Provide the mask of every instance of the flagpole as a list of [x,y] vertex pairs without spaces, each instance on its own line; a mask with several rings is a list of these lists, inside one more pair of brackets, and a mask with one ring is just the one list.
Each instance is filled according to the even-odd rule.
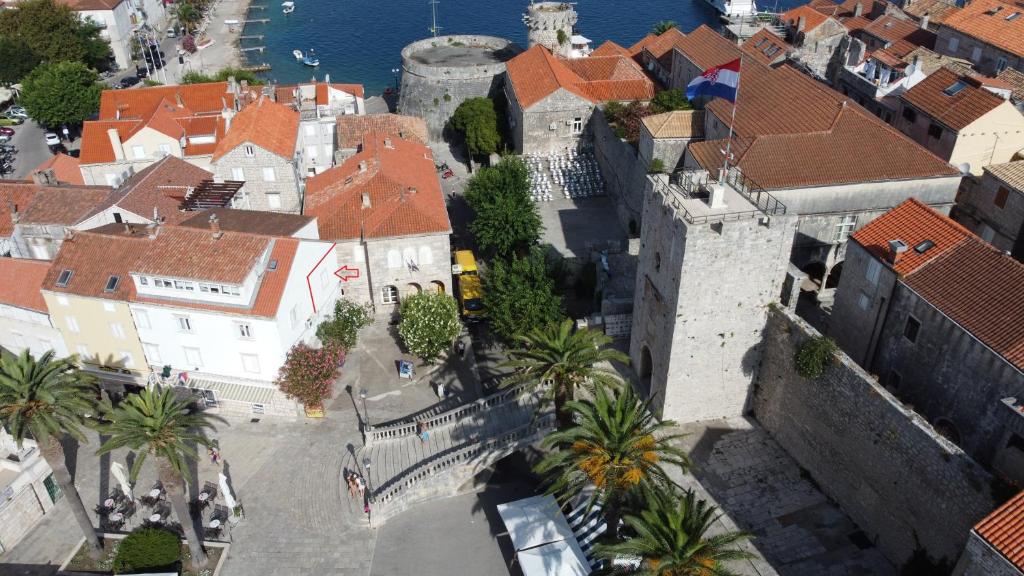
[[737,74],[736,96],[733,101],[733,105],[732,109],[724,161],[721,178],[723,185],[728,176],[729,163],[731,152],[731,141],[733,136],[736,111],[739,97],[740,83],[742,80],[742,50],[740,56],[740,61],[739,66],[740,70]]

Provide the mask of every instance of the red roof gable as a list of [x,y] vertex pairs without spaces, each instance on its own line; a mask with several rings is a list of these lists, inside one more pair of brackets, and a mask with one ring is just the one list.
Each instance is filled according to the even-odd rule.
[[[84,180],[80,168],[80,164],[78,159],[63,153],[58,153],[47,160],[32,170],[32,173],[48,170],[53,170],[55,176],[58,182],[62,183],[78,185],[85,185]],[[31,180],[31,176],[29,176],[26,180]]]
[[526,109],[560,89],[564,89],[584,99],[594,103],[612,100],[648,100],[654,96],[654,85],[635,61],[622,55],[602,56],[564,60],[557,58],[541,45],[537,45],[507,62],[507,73],[520,107]]
[[1013,565],[1018,569],[1024,571],[1024,491],[1016,496],[994,511],[976,525],[974,531]]
[[300,118],[299,112],[285,105],[277,103],[267,98],[260,98],[257,102],[246,107],[234,117],[228,130],[223,138],[219,138],[212,158],[214,162],[241,144],[253,144],[267,151],[289,160],[294,156]]
[[[902,203],[883,215],[873,220],[850,237],[877,258],[891,264],[893,255],[888,243],[891,240],[902,240],[909,248],[899,259],[893,268],[899,275],[907,274],[973,236],[970,231],[921,202],[912,198]],[[935,246],[922,253],[915,251],[914,247],[925,241],[931,241]]]
[[0,303],[47,314],[48,309],[40,291],[40,287],[50,268],[51,261],[10,258],[0,258],[0,278],[5,279],[0,284]]

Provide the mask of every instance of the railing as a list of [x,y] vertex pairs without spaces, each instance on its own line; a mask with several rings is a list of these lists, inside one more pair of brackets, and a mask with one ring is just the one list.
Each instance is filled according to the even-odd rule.
[[[457,447],[441,452],[422,462],[418,466],[391,480],[372,492],[370,497],[372,510],[371,523],[376,524],[404,510],[408,504],[414,503],[421,495],[414,492],[414,488],[434,477],[444,474],[475,461],[479,463],[485,461],[480,457],[493,458],[503,456],[515,450],[533,443],[539,437],[555,426],[555,415],[549,412],[527,423],[501,434],[467,446]],[[454,490],[451,483],[445,484]]]
[[710,196],[709,181],[706,174],[702,176],[689,172],[678,172],[671,175],[667,183],[661,178],[654,178],[654,189],[665,198],[665,203],[691,224],[703,224],[711,222],[740,220],[768,215],[785,214],[787,207],[736,168],[732,167],[726,175],[726,183],[738,193],[756,207],[752,210],[748,210],[698,215],[690,212],[676,196],[706,202]]
[[731,167],[726,175],[726,182],[730,184],[735,190],[767,215],[772,215],[785,214],[787,209],[785,205],[765,190],[753,180],[744,174],[736,167]]
[[[374,427],[368,426],[365,431],[366,444],[369,445],[376,441],[383,441],[407,437],[418,433],[418,427],[422,422],[429,429],[435,428],[456,422],[468,416],[482,412],[517,399],[532,384],[524,383],[509,388],[503,391],[454,408],[425,418],[423,413],[408,417],[381,427]],[[540,391],[547,389],[547,384],[541,384]]]

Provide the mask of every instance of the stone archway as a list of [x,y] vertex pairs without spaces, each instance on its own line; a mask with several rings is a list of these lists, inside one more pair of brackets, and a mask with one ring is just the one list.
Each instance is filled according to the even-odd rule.
[[436,292],[440,294],[446,293],[445,284],[441,281],[434,280],[436,281],[431,281],[431,285]]
[[416,283],[409,283],[404,286],[402,297],[407,297],[415,295],[421,293],[422,291],[420,284]]
[[840,261],[833,266],[825,278],[825,282],[824,289],[833,289],[837,288],[842,274],[844,261]]

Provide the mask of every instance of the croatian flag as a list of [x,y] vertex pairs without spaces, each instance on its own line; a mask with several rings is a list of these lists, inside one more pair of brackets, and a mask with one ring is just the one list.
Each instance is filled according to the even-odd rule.
[[740,58],[730,62],[708,69],[688,84],[686,92],[687,99],[692,100],[700,96],[710,96],[722,98],[735,103],[740,72]]

